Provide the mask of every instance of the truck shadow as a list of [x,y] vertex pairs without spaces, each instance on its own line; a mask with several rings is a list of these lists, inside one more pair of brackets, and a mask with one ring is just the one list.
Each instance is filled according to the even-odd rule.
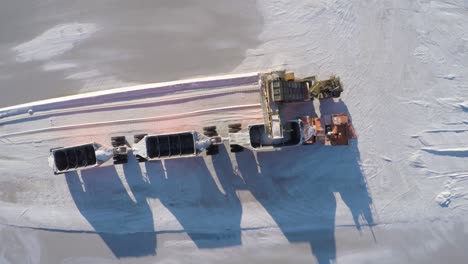
[[[166,160],[164,168],[161,162],[145,162],[146,174],[142,172],[140,166],[135,159],[129,159],[128,163],[123,165],[124,179],[128,184],[128,191],[125,187],[114,166],[99,167],[92,170],[82,170],[81,175],[82,182],[77,172],[70,172],[66,174],[66,179],[70,192],[79,211],[103,240],[117,258],[145,256],[156,254],[156,233],[153,221],[153,215],[147,202],[147,198],[159,199],[163,206],[169,210],[198,248],[220,248],[241,245],[241,233],[240,224],[242,212],[241,204],[235,192],[232,182],[239,178],[233,172],[230,159],[224,147],[219,155],[215,156],[213,162],[215,175],[212,175],[202,157],[170,160]],[[218,180],[219,185],[216,184],[214,177]]]
[[[147,195],[152,198],[158,198],[163,205],[171,212],[198,248],[218,248],[241,245],[241,237],[240,222],[242,211],[240,202],[231,183],[237,177],[233,172],[230,161],[228,154],[216,155],[213,162],[216,175],[212,175],[202,157],[166,160],[164,169],[161,162],[149,162],[145,163],[147,173],[150,184],[150,191]],[[219,185],[214,181],[218,179]]]
[[146,201],[138,198],[135,203],[128,194],[114,167],[112,166],[94,168],[93,170],[83,170],[81,173],[82,183],[76,172],[70,172],[66,174],[66,181],[71,194],[77,207],[80,212],[106,244],[112,252],[117,258],[130,257],[136,257],[156,254],[156,234],[154,230],[152,213]]
[[362,225],[373,226],[373,219],[371,211],[371,200],[358,165],[355,154],[357,144],[343,147],[307,146],[302,150],[282,150],[282,155],[275,153],[261,153],[257,154],[260,171],[252,153],[248,151],[236,154],[236,158],[240,174],[244,180],[246,187],[271,216],[286,237],[291,242],[308,242],[319,263],[330,263],[336,259],[335,224],[337,202],[335,194],[339,194],[353,216],[355,227],[360,231]]
[[[371,208],[372,201],[363,175],[359,166],[360,158],[357,140],[353,140],[353,144],[349,146],[328,146],[312,145],[295,148],[284,149],[280,152],[259,152],[256,158],[251,151],[246,151],[236,154],[239,173],[244,180],[246,187],[271,216],[288,240],[293,243],[300,242],[306,242],[310,244],[313,253],[319,264],[330,263],[336,260],[335,226],[337,202],[337,194],[351,212],[356,229],[361,230],[363,225],[372,227],[374,223]],[[347,109],[342,104],[340,112],[347,113]]]
[[[291,243],[309,243],[316,259],[321,264],[333,262],[336,258],[335,225],[336,219],[337,199],[338,195],[351,212],[356,229],[361,230],[362,226],[370,226],[374,225],[371,207],[372,201],[363,175],[360,168],[360,157],[357,140],[350,146],[325,146],[315,145],[287,148],[279,152],[266,152],[254,154],[250,151],[235,153],[238,172],[233,170],[232,163],[225,147],[220,145],[220,154],[207,158],[212,160],[213,168],[209,168],[203,157],[185,158],[140,164],[133,159],[123,166],[124,178],[120,179],[115,167],[110,166],[81,171],[82,183],[76,172],[66,173],[66,180],[72,196],[80,212],[93,227],[117,258],[151,255],[156,254],[156,235],[153,218],[158,219],[158,206],[152,206],[156,211],[154,217],[146,199],[157,199],[176,219],[183,229],[198,248],[221,248],[241,245],[241,225],[242,207],[236,191],[240,189],[248,190],[265,209]],[[349,114],[345,105],[340,101],[327,103],[334,113],[342,112]],[[128,189],[124,187],[123,180],[128,183]],[[322,113],[328,109],[320,107]],[[140,166],[144,166],[144,174]]]

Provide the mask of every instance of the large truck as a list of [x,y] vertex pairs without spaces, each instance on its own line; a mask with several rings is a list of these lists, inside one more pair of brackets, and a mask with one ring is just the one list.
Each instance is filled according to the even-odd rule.
[[96,142],[66,147],[51,149],[49,160],[55,174],[91,168],[99,166],[112,158],[114,165],[127,163],[129,156],[134,156],[138,162],[155,161],[169,159],[194,157],[202,154],[211,155],[218,154],[219,146],[227,141],[231,152],[240,152],[246,149],[253,151],[277,151],[283,148],[318,143],[326,145],[347,145],[349,140],[356,137],[347,115],[342,113],[327,115],[321,117],[303,116],[285,120],[283,108],[290,104],[309,101],[315,98],[320,100],[339,97],[343,90],[339,78],[332,76],[329,80],[317,81],[315,76],[300,79],[295,77],[293,73],[282,71],[259,73],[259,89],[264,119],[264,123],[250,124],[243,129],[241,123],[229,124],[227,137],[222,137],[218,134],[216,126],[203,127],[202,133],[193,130],[169,133],[139,134],[133,136],[133,144],[128,143],[125,136],[116,136],[111,138],[111,147],[106,147]]
[[320,99],[335,98],[339,98],[343,89],[339,78],[331,75],[330,79],[321,81],[317,80],[316,76],[312,76],[304,78],[295,78],[295,73],[283,71],[273,71],[275,72],[261,74],[261,80],[264,90],[266,96],[271,93],[273,102],[282,103],[302,101],[312,100],[314,98]]

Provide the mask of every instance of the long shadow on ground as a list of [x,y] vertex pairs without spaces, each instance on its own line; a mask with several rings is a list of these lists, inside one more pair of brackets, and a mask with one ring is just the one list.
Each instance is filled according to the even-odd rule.
[[[356,228],[360,230],[362,224],[373,225],[373,219],[371,211],[371,200],[359,163],[359,154],[357,140],[350,146],[324,146],[314,145],[285,149],[280,152],[265,152],[257,154],[257,160],[250,150],[235,154],[240,173],[245,182],[246,187],[268,212],[290,242],[308,242],[317,261],[322,264],[333,262],[336,258],[335,225],[336,203],[335,194],[339,194],[344,202],[351,212]],[[336,102],[342,106],[335,106],[334,113],[343,112],[347,114],[347,110],[342,102]]]
[[218,160],[213,161],[217,175],[219,182],[218,186],[206,165],[202,157],[166,160],[164,169],[161,162],[149,162],[145,163],[148,178],[150,183],[148,197],[157,198],[175,217],[198,248],[217,248],[241,245],[240,221],[242,212],[240,202],[231,183],[236,178],[231,169],[224,168],[223,164],[231,165],[228,154],[214,157]]
[[135,257],[156,254],[156,235],[154,231],[153,218],[151,211],[146,201],[141,197],[137,197],[136,203],[131,199],[124,187],[114,167],[107,166],[81,172],[82,184],[76,172],[70,172],[66,174],[66,180],[71,194],[78,209],[107,245],[114,255],[119,258],[126,257]]
[[[340,196],[352,214],[356,228],[360,230],[362,225],[374,225],[371,210],[371,199],[359,165],[360,157],[357,140],[350,146],[326,146],[314,145],[283,149],[281,152],[269,152],[257,153],[257,158],[250,150],[235,154],[240,177],[233,172],[232,164],[225,148],[221,146],[219,154],[212,157],[213,169],[211,173],[202,157],[167,160],[163,162],[148,162],[139,165],[135,159],[129,159],[128,164],[123,165],[124,177],[129,186],[130,192],[126,190],[114,167],[111,166],[82,171],[82,184],[76,172],[67,173],[66,178],[70,191],[79,210],[118,258],[156,254],[156,235],[154,231],[153,216],[146,199],[158,199],[174,216],[198,248],[218,248],[241,245],[241,230],[240,226],[242,209],[236,190],[243,189],[250,191],[267,211],[290,242],[306,242],[310,244],[314,255],[321,264],[330,263],[336,259],[335,225],[336,211],[336,195]],[[324,101],[322,114],[327,108],[334,113],[344,112],[349,114],[343,102]],[[146,173],[142,173],[140,166],[144,166]]]
[[[232,182],[239,178],[233,172],[230,161],[225,149],[221,148],[222,154],[215,157],[213,162],[219,185],[215,182],[202,157],[171,160],[166,160],[164,168],[161,162],[145,162],[146,174],[142,173],[140,166],[135,159],[130,159],[127,164],[122,165],[125,179],[130,190],[126,190],[115,168],[111,166],[102,167],[91,170],[83,170],[81,174],[82,182],[76,172],[67,173],[66,178],[72,196],[80,212],[93,227],[117,258],[151,255],[156,254],[156,234],[153,223],[153,216],[146,200],[148,198],[158,199],[174,216],[198,248],[218,248],[241,245],[241,233],[240,224],[242,212],[240,202],[235,193]],[[131,199],[130,194],[134,196],[135,202]]]

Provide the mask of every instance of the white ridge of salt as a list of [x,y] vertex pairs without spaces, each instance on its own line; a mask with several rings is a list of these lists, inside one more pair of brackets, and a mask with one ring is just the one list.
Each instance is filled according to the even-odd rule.
[[61,55],[67,52],[80,42],[88,38],[99,29],[97,27],[94,23],[68,23],[66,24],[59,24],[47,30],[35,38],[27,42],[21,44],[13,48],[12,50],[17,53],[16,60],[20,62],[40,61],[49,59],[56,56]]

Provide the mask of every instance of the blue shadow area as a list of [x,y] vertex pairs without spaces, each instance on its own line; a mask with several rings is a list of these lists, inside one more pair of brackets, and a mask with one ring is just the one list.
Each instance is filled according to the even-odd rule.
[[[234,172],[230,158],[225,147],[220,145],[220,154],[210,157],[214,168],[210,170],[202,157],[176,159],[139,164],[132,157],[127,164],[122,165],[125,179],[136,201],[130,197],[114,167],[110,166],[81,171],[82,183],[76,173],[67,173],[66,178],[70,191],[79,210],[118,258],[143,256],[156,254],[156,234],[153,223],[153,215],[147,202],[148,198],[159,200],[163,206],[169,210],[198,248],[221,248],[241,245],[241,227],[242,205],[235,191],[240,189],[248,190],[265,209],[291,243],[309,243],[314,256],[320,264],[332,263],[336,258],[335,226],[337,202],[335,198],[339,195],[352,214],[356,229],[360,230],[363,225],[374,225],[371,207],[372,201],[363,175],[360,168],[360,158],[357,139],[349,146],[322,146],[317,144],[298,147],[285,148],[279,152],[260,152],[255,156],[253,152],[247,150],[235,155],[239,172]],[[321,103],[321,113],[349,113],[343,102],[330,100]]]
[[214,164],[219,184],[218,186],[206,165],[204,160],[200,157],[169,160],[164,161],[165,171],[161,162],[145,162],[146,169],[150,183],[148,191],[148,197],[157,198],[175,217],[198,248],[218,248],[241,245],[241,235],[240,222],[242,211],[240,202],[231,183],[237,178],[232,169],[230,160],[225,150],[223,154],[215,156]]
[[[336,260],[335,224],[336,210],[336,201],[335,194],[339,194],[353,216],[355,227],[360,230],[362,224],[372,226],[373,222],[371,207],[372,200],[368,192],[366,183],[359,164],[360,158],[357,140],[353,140],[353,144],[349,146],[328,146],[312,145],[295,148],[286,148],[279,152],[261,152],[257,154],[257,161],[252,152],[246,151],[236,154],[236,158],[241,175],[245,182],[245,186],[267,211],[290,242],[306,242],[310,244],[313,253],[320,264],[330,263]],[[349,114],[344,104],[340,101],[328,103],[334,113],[345,113]]]
[[153,217],[150,208],[145,200],[138,199],[136,204],[128,195],[114,167],[109,166],[97,168],[92,170],[83,170],[81,173],[82,183],[76,172],[70,172],[66,174],[66,180],[71,194],[78,209],[117,258],[130,257],[136,257],[156,254],[156,233],[154,232]]
[[371,209],[371,200],[356,157],[357,142],[352,146],[337,147],[317,146],[308,146],[300,151],[296,149],[283,150],[281,156],[276,153],[258,153],[258,166],[254,156],[251,152],[244,152],[236,154],[237,162],[246,187],[268,212],[290,242],[309,242],[313,252],[319,263],[330,263],[336,259],[335,226],[336,199],[334,193],[338,193],[351,212],[356,228],[360,230],[362,222],[366,225],[373,225],[373,219]]
[[139,165],[135,159],[129,159],[128,163],[123,165],[124,176],[135,199],[136,203],[130,198],[114,167],[110,166],[96,168],[92,170],[83,170],[81,174],[83,183],[81,183],[77,173],[72,171],[66,174],[67,183],[73,198],[80,212],[93,227],[117,258],[143,256],[156,254],[156,231],[154,233],[153,216],[145,199],[149,198],[158,199],[175,217],[198,248],[220,248],[241,245],[241,233],[240,224],[242,212],[241,204],[235,192],[232,182],[239,179],[233,172],[230,159],[224,147],[221,147],[221,155],[216,156],[213,162],[219,185],[215,181],[207,167],[204,160],[200,157],[170,160],[166,160],[164,169],[161,162],[148,162],[144,163],[147,172],[144,176]]

